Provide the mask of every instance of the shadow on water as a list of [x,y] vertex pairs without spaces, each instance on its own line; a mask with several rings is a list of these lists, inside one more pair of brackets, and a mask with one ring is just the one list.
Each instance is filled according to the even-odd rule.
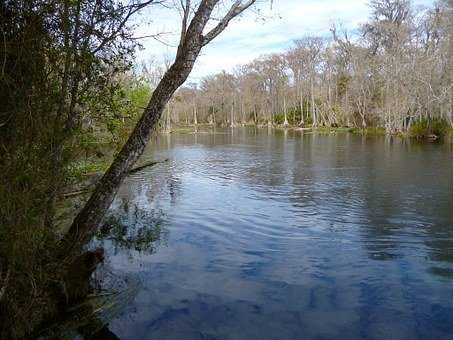
[[[167,226],[167,215],[165,211],[157,207],[153,208],[157,196],[167,194],[170,202],[175,202],[178,194],[178,183],[162,171],[163,176],[156,176],[156,181],[149,185],[142,186],[139,180],[135,182],[138,186],[131,184],[121,189],[104,220],[102,226],[94,238],[90,246],[91,249],[103,249],[104,262],[87,282],[83,276],[80,283],[78,278],[74,281],[83,287],[83,299],[75,304],[63,317],[54,324],[49,324],[40,333],[40,339],[72,339],[82,337],[86,339],[119,339],[115,333],[110,330],[109,323],[120,315],[125,308],[132,303],[137,294],[142,288],[142,282],[137,276],[130,273],[126,274],[112,267],[109,258],[118,254],[129,261],[141,256],[148,256],[156,252],[159,246],[165,246],[168,235]],[[136,174],[133,178],[140,179],[141,174]],[[133,192],[135,199],[128,199]],[[136,196],[140,192],[142,196]]]
[[396,138],[354,136],[350,134],[320,135],[295,131],[248,128],[238,128],[188,134],[170,134],[156,137],[144,158],[153,159],[170,158],[168,162],[130,176],[121,188],[111,208],[104,227],[93,246],[103,246],[106,251],[106,265],[94,280],[99,291],[110,292],[118,285],[128,292],[108,316],[99,318],[121,339],[163,338],[168,339],[365,339],[448,339],[453,333],[453,226],[453,157],[450,149],[440,145],[418,145]]
[[103,247],[107,246],[115,253],[133,251],[140,253],[152,254],[165,238],[165,215],[162,211],[144,210],[135,205],[130,209],[128,201],[124,201],[121,206],[108,214],[100,230],[96,236],[98,244]]

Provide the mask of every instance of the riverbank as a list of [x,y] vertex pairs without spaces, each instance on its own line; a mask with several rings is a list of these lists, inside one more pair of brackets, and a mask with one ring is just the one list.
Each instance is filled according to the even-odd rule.
[[[432,142],[453,143],[453,128],[449,127],[444,130],[441,134],[421,134],[419,135],[409,131],[405,132],[389,133],[383,128],[379,127],[358,128],[350,127],[305,127],[286,125],[266,125],[244,124],[239,124],[230,128],[247,127],[266,128],[284,130],[299,131],[305,133],[331,134],[342,133],[349,133],[358,135],[375,136],[390,136],[418,140],[422,142]],[[214,126],[210,124],[200,124],[196,126],[192,125],[186,126],[178,126],[168,131],[162,132],[161,130],[160,133],[194,133],[207,132],[217,128],[228,128],[224,126]]]

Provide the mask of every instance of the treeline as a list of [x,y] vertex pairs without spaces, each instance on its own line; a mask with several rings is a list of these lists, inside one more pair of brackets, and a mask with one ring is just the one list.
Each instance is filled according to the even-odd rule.
[[373,127],[383,128],[389,133],[406,132],[412,128],[453,126],[453,93],[452,89],[453,67],[453,9],[451,1],[439,1],[431,9],[414,9],[409,0],[371,0],[371,16],[368,22],[360,26],[359,32],[352,37],[333,25],[330,38],[310,36],[297,40],[289,50],[280,54],[265,55],[245,65],[237,67],[233,73],[224,72],[203,78],[199,85],[192,84],[181,89],[170,103],[163,125],[208,123],[225,126],[232,126],[240,124],[275,124],[313,127],[324,126],[331,127],[342,126],[362,128]]

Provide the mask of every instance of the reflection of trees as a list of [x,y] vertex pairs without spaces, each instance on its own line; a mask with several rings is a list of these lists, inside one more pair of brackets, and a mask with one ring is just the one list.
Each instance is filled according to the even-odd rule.
[[[387,260],[403,255],[408,242],[420,243],[420,252],[427,251],[429,260],[439,262],[431,272],[445,276],[451,274],[446,265],[453,263],[453,210],[451,206],[453,189],[452,162],[451,153],[437,145],[419,145],[400,138],[359,137],[348,134],[329,135],[303,134],[296,132],[271,129],[236,129],[233,137],[230,130],[223,133],[200,135],[198,142],[206,148],[235,144],[247,146],[239,151],[234,147],[231,152],[214,153],[215,157],[208,159],[209,166],[269,197],[277,195],[291,203],[300,213],[300,223],[319,223],[344,226],[358,225],[357,234],[363,248],[372,260]],[[172,145],[193,145],[194,135],[177,135]],[[177,181],[168,181],[179,185]]]
[[97,235],[98,240],[103,241],[110,240],[115,254],[119,251],[131,250],[142,252],[153,253],[158,245],[165,239],[166,235],[165,225],[167,224],[167,215],[163,212],[176,203],[178,197],[181,193],[181,180],[174,175],[174,168],[168,164],[160,164],[154,168],[141,172],[136,176],[127,181],[120,191],[104,221],[103,225]]
[[165,223],[165,216],[162,211],[144,210],[135,205],[133,211],[129,211],[128,205],[124,204],[124,210],[116,210],[112,212],[106,217],[102,227],[96,237],[101,240],[110,240],[115,250],[115,254],[119,250],[128,250],[130,249],[141,252],[153,253],[156,249],[156,245],[161,241]]
[[[422,252],[423,244],[427,247],[430,260],[448,263],[453,262],[453,230],[451,222],[453,218],[453,212],[451,205],[453,186],[453,178],[448,170],[451,166],[451,159],[443,159],[447,154],[431,149],[437,147],[430,145],[413,145],[406,140],[396,139],[388,139],[384,145],[379,139],[367,140],[364,161],[365,168],[373,172],[361,177],[360,195],[363,202],[363,210],[367,223],[363,229],[364,245],[368,251],[371,258],[385,260],[402,254],[402,249],[406,242],[417,242]],[[453,271],[442,268],[433,268],[429,271],[434,274],[443,276],[452,275]]]
[[[453,279],[453,211],[452,207],[453,191],[453,175],[446,170],[444,175],[437,178],[438,184],[442,191],[441,193],[437,193],[435,203],[427,204],[422,200],[418,203],[416,209],[435,220],[435,223],[426,229],[427,235],[425,243],[429,250],[428,258],[436,263],[430,268],[430,272],[438,276],[446,278]],[[452,166],[445,165],[451,170]]]
[[[107,264],[96,270],[94,277],[86,282],[88,295],[72,308],[68,314],[54,326],[48,329],[45,334],[50,338],[61,339],[72,339],[77,335],[82,335],[86,339],[119,339],[108,329],[108,323],[117,316],[132,300],[136,295],[139,284],[134,278],[111,271]],[[114,253],[132,251],[154,253],[159,245],[166,239],[166,215],[160,210],[149,208],[148,210],[141,208],[136,204],[131,207],[129,201],[123,198],[119,199],[120,205],[111,210],[104,220],[103,225],[97,234],[95,243],[99,246],[104,246],[108,249],[112,249]]]
[[[387,150],[387,145],[383,146],[382,140],[367,140],[362,163],[369,173],[364,173],[360,181],[359,193],[362,203],[362,212],[365,218],[366,223],[361,230],[363,239],[363,246],[367,250],[369,257],[375,260],[387,260],[398,257],[398,250],[400,246],[395,236],[405,225],[401,223],[391,223],[390,221],[393,217],[401,215],[404,202],[402,200],[400,190],[405,184],[405,180],[406,164],[402,160],[403,156],[399,151],[399,145],[393,145],[397,149],[392,151]],[[391,157],[393,151],[397,156]],[[389,169],[390,164],[394,171]]]
[[[286,139],[284,131],[272,130],[272,137],[267,137],[267,131],[263,129],[250,136],[255,139],[257,148],[231,159],[239,170],[246,169],[246,174],[235,179],[270,197],[278,194],[303,213],[313,211],[313,222],[348,226],[359,225],[358,234],[361,244],[372,260],[387,260],[404,255],[405,249],[412,242],[420,243],[420,252],[427,248],[429,260],[440,262],[438,267],[432,269],[433,273],[444,276],[453,276],[453,269],[446,268],[446,263],[453,263],[453,210],[451,206],[453,188],[452,163],[451,154],[443,151],[436,145],[415,145],[403,139],[393,138],[384,139],[343,135],[332,136],[306,135],[302,137],[289,131]],[[311,217],[309,213],[302,221],[309,223]]]
[[[165,212],[168,204],[173,206],[181,192],[180,180],[174,174],[173,168],[168,164],[163,163],[151,168],[146,169],[129,178],[120,189],[117,196],[103,222],[102,226],[96,235],[94,245],[105,247],[107,256],[110,250],[114,255],[120,252],[126,255],[136,252],[151,254],[167,239],[167,233],[166,226],[168,222]],[[135,297],[140,284],[134,277],[114,271],[106,264],[96,271],[94,277],[89,281],[90,295],[72,310],[70,315],[52,331],[56,338],[71,338],[78,333],[87,339],[118,339],[108,328],[108,322],[115,318],[131,301]]]

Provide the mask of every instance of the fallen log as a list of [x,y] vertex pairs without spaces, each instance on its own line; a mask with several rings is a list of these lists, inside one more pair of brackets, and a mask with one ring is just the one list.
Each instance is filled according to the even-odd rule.
[[93,190],[89,188],[84,188],[84,189],[71,192],[65,193],[62,194],[63,198],[69,198],[75,196],[81,195],[89,192]]

